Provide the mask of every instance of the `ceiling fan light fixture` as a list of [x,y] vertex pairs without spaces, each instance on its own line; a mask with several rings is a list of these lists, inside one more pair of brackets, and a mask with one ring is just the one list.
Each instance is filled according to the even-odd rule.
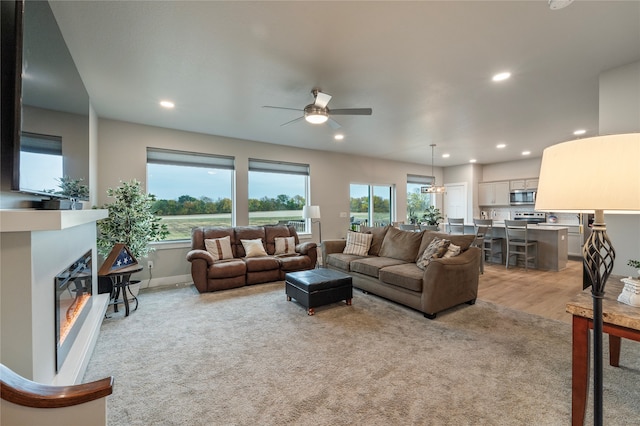
[[312,113],[310,114],[305,114],[305,120],[310,123],[315,124],[320,124],[324,123],[328,120],[328,116],[326,114],[316,113]]
[[329,117],[326,108],[322,108],[312,104],[305,107],[304,112],[304,116],[306,121],[313,124],[321,124],[326,122]]

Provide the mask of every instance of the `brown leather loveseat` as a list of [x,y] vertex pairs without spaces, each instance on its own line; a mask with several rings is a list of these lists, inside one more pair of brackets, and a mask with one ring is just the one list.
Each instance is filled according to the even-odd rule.
[[[291,272],[312,269],[316,266],[317,254],[317,245],[313,241],[300,244],[297,232],[293,226],[266,225],[265,226],[215,227],[198,227],[193,229],[191,250],[187,254],[187,259],[191,264],[191,272],[194,283],[200,293],[228,289],[253,284],[283,280],[286,273]],[[248,242],[253,242],[252,246],[247,246]]]

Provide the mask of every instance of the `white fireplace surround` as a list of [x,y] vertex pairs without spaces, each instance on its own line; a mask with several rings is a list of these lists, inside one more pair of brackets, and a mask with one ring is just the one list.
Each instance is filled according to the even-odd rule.
[[[108,216],[107,210],[101,209],[79,210],[49,210],[16,209],[0,211],[0,331],[2,338],[0,349],[0,361],[23,377],[40,383],[61,385],[80,384],[94,347],[109,300],[109,294],[97,294],[97,278],[96,221]],[[55,296],[53,283],[55,275],[90,249],[93,255],[92,276],[94,300],[90,311],[61,369],[56,373],[55,350]]]

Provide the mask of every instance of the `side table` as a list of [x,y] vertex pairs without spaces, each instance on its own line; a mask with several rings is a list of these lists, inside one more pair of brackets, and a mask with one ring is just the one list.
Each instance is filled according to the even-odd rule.
[[[141,271],[144,268],[140,265],[136,264],[128,267],[117,270],[101,276],[102,277],[106,277],[110,279],[112,284],[111,299],[111,303],[114,307],[114,312],[118,312],[118,304],[123,303],[125,307],[125,316],[129,316],[130,312],[129,300],[131,296],[131,300],[135,301],[135,308],[132,310],[137,310],[138,306],[138,299],[132,292],[130,288],[131,280],[130,281],[131,274]],[[122,295],[122,300],[119,300],[121,293]],[[126,295],[128,290],[130,297]]]

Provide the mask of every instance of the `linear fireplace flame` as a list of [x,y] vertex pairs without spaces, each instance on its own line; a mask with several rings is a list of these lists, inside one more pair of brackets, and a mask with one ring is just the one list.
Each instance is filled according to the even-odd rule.
[[88,250],[85,254],[62,271],[55,277],[56,295],[55,323],[56,327],[56,371],[59,371],[91,307],[92,301],[92,251]]

